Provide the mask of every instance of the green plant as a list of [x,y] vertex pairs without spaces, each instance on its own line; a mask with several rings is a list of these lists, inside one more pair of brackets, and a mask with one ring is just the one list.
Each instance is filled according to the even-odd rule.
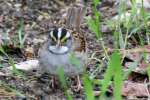
[[[141,45],[144,45],[144,40],[141,36],[141,32],[143,34],[144,32],[144,34],[146,33],[147,42],[149,45],[150,38],[149,40],[149,35],[150,31],[148,27],[147,23],[150,17],[150,14],[146,12],[145,11],[144,5],[143,4],[143,0],[141,0],[142,2],[142,6],[141,8],[137,7],[137,0],[131,0],[131,10],[127,11],[126,2],[127,1],[121,0],[119,2],[119,6],[118,15],[111,19],[112,20],[107,21],[108,26],[112,29],[114,30],[114,34],[115,46],[117,48],[126,49],[128,47],[127,42],[128,44],[128,39],[135,36],[135,35],[139,37],[140,41],[139,41]],[[124,37],[125,35],[125,39]]]
[[90,17],[86,17],[87,23],[89,27],[90,30],[95,33],[97,40],[100,40],[102,46],[105,53],[105,55],[109,60],[109,57],[107,53],[107,51],[104,45],[104,42],[102,36],[103,35],[101,31],[101,22],[100,24],[101,15],[99,11],[97,10],[97,6],[100,2],[100,0],[93,0],[93,3],[92,10],[94,14],[94,16],[92,17],[88,16]]
[[13,94],[17,96],[25,97],[25,96],[22,92],[17,90],[14,86],[10,85],[9,85],[5,82],[1,80],[0,81],[0,86],[1,86],[10,92],[11,92],[15,93]]
[[98,10],[97,12],[97,5],[99,4],[99,0],[93,0],[93,3],[92,10],[94,14],[94,18],[90,17],[85,18],[87,19],[87,24],[88,24],[91,31],[94,32],[97,38],[97,39],[102,38],[102,32],[100,30],[100,14]]
[[79,59],[76,58],[74,53],[71,53],[69,57],[69,59],[72,65],[74,65],[79,71],[80,69],[82,66],[81,67]]
[[148,65],[147,72],[149,79],[150,82],[150,65]]
[[93,90],[92,83],[88,76],[85,74],[84,74],[83,78],[82,78],[84,86],[85,93],[86,97],[86,100],[95,100]]
[[16,69],[16,67],[14,61],[4,50],[2,46],[0,46],[0,52],[5,55],[8,59],[8,63],[12,66],[13,70],[12,68],[12,73],[23,78],[25,78],[24,74]]
[[24,21],[22,19],[20,22],[19,28],[17,34],[18,32],[19,43],[19,47],[22,48],[24,47],[24,43],[26,38],[24,31],[23,33],[24,25]]
[[64,90],[65,94],[67,98],[67,100],[73,100],[72,96],[71,95],[69,90],[68,89],[65,76],[63,67],[59,67],[57,70],[57,72],[59,79],[61,83],[61,86]]
[[114,100],[121,100],[121,94],[122,80],[123,82],[122,78],[123,80],[122,75],[123,75],[122,72],[121,57],[119,53],[117,52],[115,52],[111,55],[108,67],[105,74],[104,75],[104,79],[102,83],[101,92],[100,100],[103,100],[105,92],[106,92],[108,86],[110,85],[112,77],[114,79],[113,84],[114,82],[114,91],[113,89],[114,93],[113,91],[114,96]]
[[[12,66],[13,66],[12,72],[17,75],[22,77],[23,75],[23,79],[24,78],[23,74],[20,73],[16,68],[14,62],[14,60],[10,57],[8,55],[4,50],[1,45],[0,48],[0,52],[5,55],[8,59],[8,63]],[[0,81],[0,85],[4,87],[10,91],[11,91],[17,95],[23,97],[24,97],[24,94],[23,94],[15,88],[12,87],[14,86],[10,86],[6,83],[2,81]]]

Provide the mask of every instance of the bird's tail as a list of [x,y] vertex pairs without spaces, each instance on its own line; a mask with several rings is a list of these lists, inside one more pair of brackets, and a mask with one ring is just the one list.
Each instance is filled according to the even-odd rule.
[[83,20],[83,19],[86,9],[85,5],[82,3],[79,4],[79,3],[75,5],[74,5],[68,9],[66,20],[66,26],[69,28],[75,28],[78,32],[80,30],[80,26]]

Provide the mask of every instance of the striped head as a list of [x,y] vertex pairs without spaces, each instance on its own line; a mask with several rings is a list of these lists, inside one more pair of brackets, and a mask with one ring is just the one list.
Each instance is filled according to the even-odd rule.
[[69,31],[64,28],[56,28],[50,32],[49,35],[49,44],[48,48],[51,53],[60,55],[63,54],[68,53],[70,50],[72,45],[72,41],[71,34]]

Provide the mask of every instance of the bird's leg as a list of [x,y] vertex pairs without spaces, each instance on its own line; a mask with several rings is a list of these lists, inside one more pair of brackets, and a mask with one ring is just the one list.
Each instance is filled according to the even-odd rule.
[[77,80],[76,86],[72,86],[74,87],[74,91],[77,92],[81,90],[82,89],[83,89],[80,79],[79,75],[76,76]]
[[50,85],[52,88],[53,89],[54,89],[56,84],[56,80],[55,76],[52,76],[51,78]]
[[77,75],[77,91],[81,90],[83,88],[81,83],[79,75]]

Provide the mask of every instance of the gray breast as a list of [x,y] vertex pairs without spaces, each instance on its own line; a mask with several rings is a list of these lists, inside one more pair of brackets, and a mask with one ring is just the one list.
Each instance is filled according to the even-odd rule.
[[81,56],[75,56],[77,59],[79,63],[78,65],[77,65],[73,63],[77,63],[71,60],[70,53],[68,53],[61,55],[57,55],[50,52],[45,48],[42,48],[41,50],[40,48],[39,55],[40,69],[45,72],[49,72],[48,73],[56,75],[58,71],[59,68],[63,68],[66,75],[74,75],[79,74],[83,72],[85,67],[84,66],[84,62]]

